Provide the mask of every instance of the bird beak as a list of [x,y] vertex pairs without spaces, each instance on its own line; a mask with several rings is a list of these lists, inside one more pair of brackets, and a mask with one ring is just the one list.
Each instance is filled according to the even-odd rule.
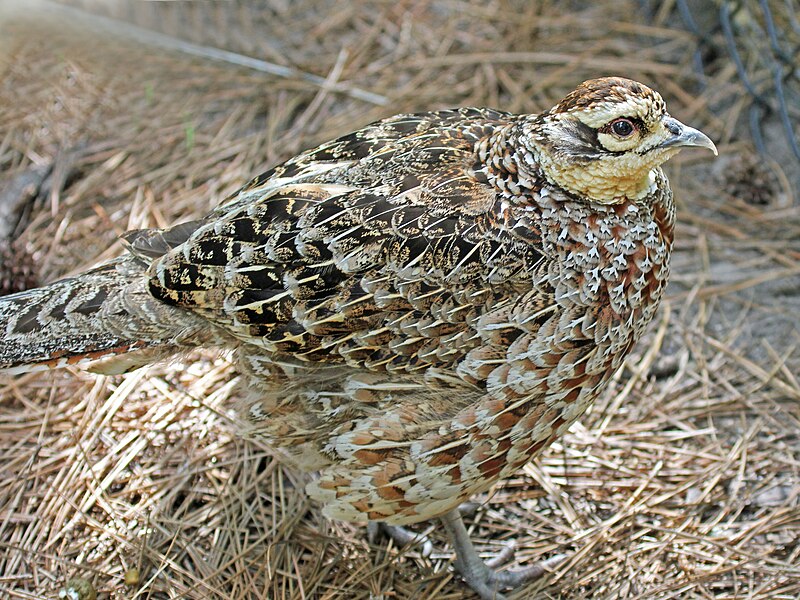
[[663,121],[666,129],[672,135],[666,140],[659,145],[663,148],[668,147],[687,146],[702,147],[711,150],[715,156],[719,154],[715,145],[710,138],[700,131],[685,125],[679,121],[671,117],[666,117]]

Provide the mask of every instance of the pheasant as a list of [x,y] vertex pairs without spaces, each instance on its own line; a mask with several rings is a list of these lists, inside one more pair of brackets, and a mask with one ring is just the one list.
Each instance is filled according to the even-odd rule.
[[90,362],[101,373],[124,372],[196,346],[231,347],[244,385],[237,401],[242,431],[267,441],[294,467],[314,473],[306,491],[330,518],[398,527],[440,517],[456,551],[455,568],[481,598],[502,598],[502,589],[517,587],[547,571],[548,562],[502,573],[480,559],[467,535],[457,506],[518,470],[566,431],[606,386],[655,313],[668,278],[675,212],[669,183],[659,166],[687,145],[717,150],[709,137],[669,116],[661,95],[642,84],[615,76],[586,81],[542,114],[514,114],[486,108],[464,108],[390,117],[296,156],[251,180],[204,218],[170,228],[133,231],[124,237],[128,253],[74,277],[0,299],[0,369],[8,373]]

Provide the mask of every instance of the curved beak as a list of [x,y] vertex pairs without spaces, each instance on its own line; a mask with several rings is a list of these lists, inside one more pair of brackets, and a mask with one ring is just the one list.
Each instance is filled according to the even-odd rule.
[[671,117],[665,117],[663,120],[664,125],[671,136],[659,145],[663,148],[668,147],[687,146],[702,147],[711,150],[716,157],[718,153],[715,145],[711,139],[699,130],[690,127]]

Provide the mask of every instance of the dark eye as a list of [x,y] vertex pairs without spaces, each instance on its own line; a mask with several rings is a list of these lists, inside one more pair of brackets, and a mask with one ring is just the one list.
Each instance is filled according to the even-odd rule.
[[629,137],[635,130],[635,126],[629,119],[621,118],[616,120],[611,123],[611,129],[616,136],[623,137]]

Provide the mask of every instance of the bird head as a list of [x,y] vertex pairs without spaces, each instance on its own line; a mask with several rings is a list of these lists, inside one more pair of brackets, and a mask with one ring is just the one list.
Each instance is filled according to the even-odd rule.
[[606,204],[639,199],[647,195],[655,181],[654,169],[687,146],[704,147],[718,154],[714,143],[703,133],[682,123],[670,116],[660,95],[643,84],[623,78],[608,77],[585,81],[551,109],[537,117],[531,129],[531,137],[541,167],[549,181],[570,192]]

